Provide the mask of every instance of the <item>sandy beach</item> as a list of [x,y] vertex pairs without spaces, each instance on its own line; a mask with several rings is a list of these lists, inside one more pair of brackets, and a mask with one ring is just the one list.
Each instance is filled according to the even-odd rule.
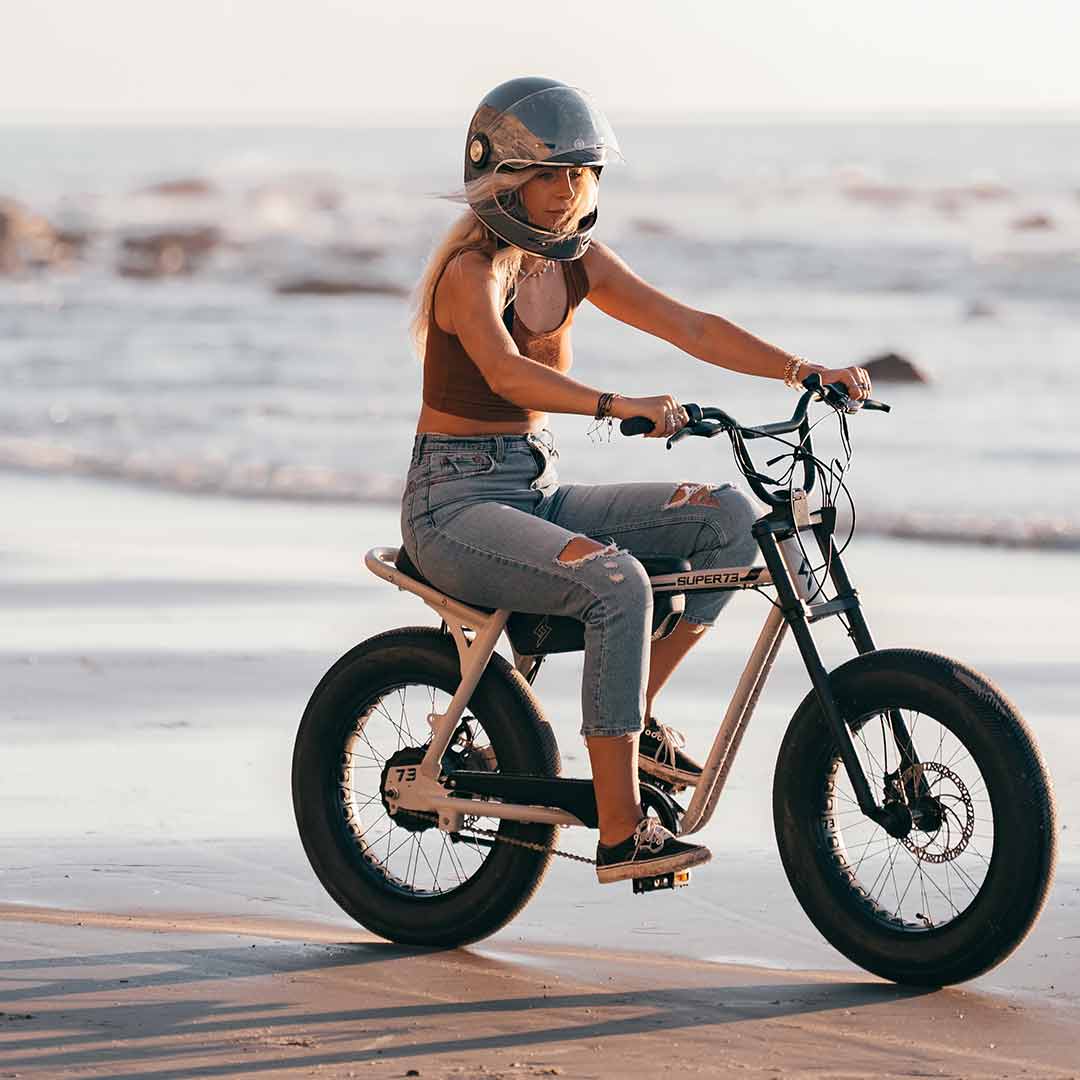
[[[772,839],[770,792],[775,749],[807,679],[791,647],[785,647],[717,814],[702,835],[715,857],[680,893],[633,897],[628,887],[597,887],[589,869],[559,859],[533,902],[500,934],[467,950],[413,953],[375,940],[336,908],[308,867],[293,825],[288,783],[292,738],[308,696],[323,671],[353,644],[385,628],[434,622],[426,607],[373,578],[361,565],[367,547],[398,542],[397,514],[384,508],[185,496],[79,479],[3,473],[0,581],[3,749],[0,755],[0,1076],[420,1075],[425,1077],[654,1075],[670,1069],[715,1076],[1080,1076],[1080,842],[1080,737],[1073,719],[1080,684],[1073,614],[1080,592],[1076,555],[856,538],[849,561],[879,643],[923,646],[968,660],[1002,685],[1032,724],[1054,776],[1061,826],[1058,874],[1048,905],[1028,940],[1000,968],[965,986],[927,994],[900,990],[854,968],[821,939],[790,894]],[[760,597],[740,597],[661,699],[661,713],[702,754],[765,611]],[[586,775],[577,704],[579,657],[551,661],[536,683],[572,775]],[[822,644],[831,663],[849,655],[838,629],[822,628]],[[583,831],[562,836],[564,849],[588,854],[596,837]]]

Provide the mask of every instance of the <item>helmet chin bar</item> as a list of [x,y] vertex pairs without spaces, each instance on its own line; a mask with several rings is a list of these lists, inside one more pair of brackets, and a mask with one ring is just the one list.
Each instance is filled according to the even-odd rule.
[[519,188],[496,195],[471,207],[474,213],[499,240],[535,256],[555,261],[572,261],[582,256],[588,248],[598,217],[597,206],[579,220],[575,229],[569,232],[555,232],[534,223],[527,216],[518,194]]
[[474,213],[485,226],[499,239],[530,254],[555,261],[573,261],[583,255],[589,246],[598,215],[595,208],[585,217],[580,220],[576,229],[569,233],[556,233],[535,225],[530,221],[511,214],[498,200],[491,200],[487,204],[472,208]]

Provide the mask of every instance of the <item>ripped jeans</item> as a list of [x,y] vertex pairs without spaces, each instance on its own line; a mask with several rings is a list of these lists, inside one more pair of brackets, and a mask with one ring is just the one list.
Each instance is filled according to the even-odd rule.
[[[551,459],[557,455],[549,434],[458,436],[426,434],[416,436],[402,507],[401,524],[405,549],[421,573],[437,588],[465,602],[489,608],[572,616],[585,624],[581,731],[584,736],[619,735],[641,731],[644,717],[652,616],[652,596],[648,577],[636,556],[677,556],[689,559],[694,570],[751,564],[759,550],[749,531],[756,515],[753,504],[734,487],[642,482],[592,485],[560,485]],[[684,620],[710,626],[732,593],[688,593]],[[568,542],[581,535],[607,544],[603,550],[572,561],[559,559]]]

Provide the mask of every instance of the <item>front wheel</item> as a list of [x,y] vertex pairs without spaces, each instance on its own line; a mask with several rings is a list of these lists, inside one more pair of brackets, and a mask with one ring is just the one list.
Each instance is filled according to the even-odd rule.
[[[939,986],[971,979],[1000,963],[1025,938],[1045,903],[1053,873],[1056,843],[1055,810],[1049,777],[1035,741],[1017,710],[986,677],[951,659],[915,650],[885,650],[854,658],[830,675],[833,694],[849,729],[872,792],[878,803],[900,802],[912,825],[906,835],[896,838],[862,813],[814,692],[806,696],[793,717],[778,755],[773,794],[775,831],[784,868],[798,900],[815,926],[838,950],[865,969],[899,983]],[[904,719],[918,762],[905,767],[889,719],[896,711]]]

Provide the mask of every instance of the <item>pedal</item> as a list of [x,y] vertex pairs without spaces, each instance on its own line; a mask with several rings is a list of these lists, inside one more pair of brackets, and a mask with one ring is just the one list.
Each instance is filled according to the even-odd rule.
[[690,870],[682,870],[652,877],[632,878],[633,893],[638,894],[661,890],[688,886],[690,882]]

